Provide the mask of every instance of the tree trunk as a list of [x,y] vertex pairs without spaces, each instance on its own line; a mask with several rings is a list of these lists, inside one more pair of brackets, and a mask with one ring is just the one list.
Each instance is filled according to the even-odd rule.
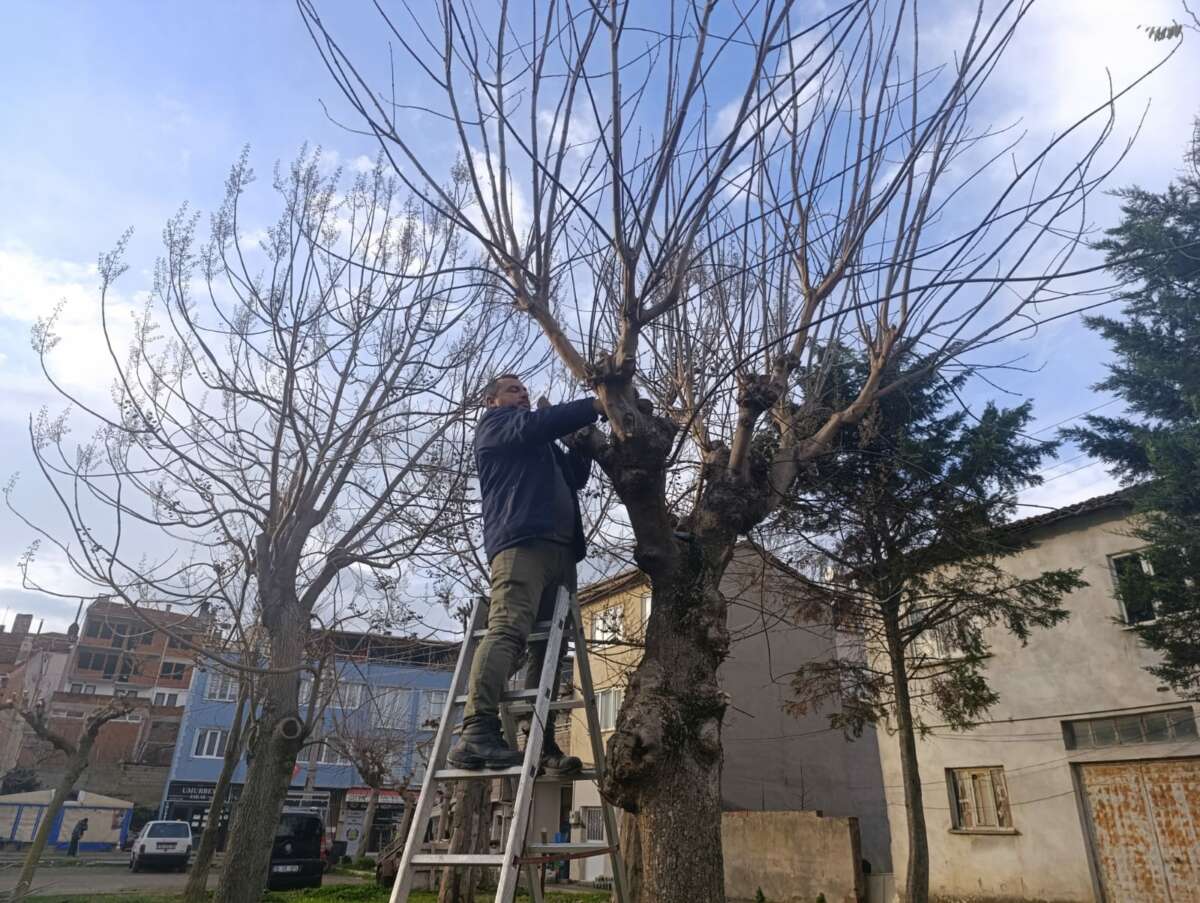
[[898,614],[890,611],[884,614],[885,628],[893,682],[902,774],[907,820],[908,856],[904,896],[905,903],[928,903],[929,891],[929,859],[922,791],[912,714],[904,645],[901,639]]
[[10,898],[15,903],[24,900],[30,891],[40,858],[47,844],[50,832],[68,796],[86,767],[95,738],[85,731],[79,740],[74,755],[68,758],[65,769],[39,825],[24,861],[18,880]]
[[640,829],[637,816],[627,812],[621,811],[620,816],[619,835],[622,860],[625,866],[626,874],[625,886],[627,903],[642,903],[643,897],[642,847]]
[[[490,782],[479,780],[457,782],[453,795],[454,805],[449,853],[473,853],[479,833],[478,822],[481,817],[481,810],[490,788]],[[469,867],[446,867],[443,871],[437,903],[474,903],[474,893],[479,877],[477,868]]]
[[380,790],[372,785],[362,827],[362,838],[357,858],[363,858],[367,856],[377,810]]
[[[285,801],[297,755],[304,741],[304,728],[298,709],[300,676],[298,670],[284,673],[269,673],[262,677],[263,696],[261,712],[248,745],[250,762],[241,796],[234,812],[225,861],[213,903],[258,903],[265,886],[271,850],[281,810]],[[263,619],[268,630],[271,664],[276,669],[297,668],[302,665],[309,618],[294,600],[283,604],[273,603],[269,619],[265,604]]]
[[688,553],[690,559],[673,580],[654,578],[652,610],[644,657],[633,673],[615,733],[609,740],[603,793],[610,801],[639,817],[643,898],[660,903],[721,903],[725,900],[721,832],[721,725],[726,703],[717,683],[717,668],[728,652],[727,607],[719,588],[730,547],[702,548],[696,542]]
[[240,757],[247,696],[246,683],[243,679],[239,685],[238,703],[232,728],[228,738],[221,771],[214,788],[207,821],[195,855],[184,894],[184,903],[208,903],[207,882],[208,874],[221,830],[222,819],[230,785]]

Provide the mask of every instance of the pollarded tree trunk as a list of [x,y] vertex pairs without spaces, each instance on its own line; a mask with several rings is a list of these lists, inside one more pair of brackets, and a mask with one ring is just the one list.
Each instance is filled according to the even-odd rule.
[[244,724],[246,703],[248,695],[247,682],[243,680],[239,684],[238,702],[232,727],[227,742],[221,770],[214,788],[207,821],[195,854],[184,895],[184,903],[205,903],[209,899],[207,889],[208,874],[216,848],[229,789],[241,752],[241,741]]
[[[300,674],[298,670],[266,674],[260,680],[262,688],[261,710],[246,752],[250,760],[242,793],[233,815],[227,853],[213,903],[257,903],[265,887],[271,850],[280,814],[287,795],[295,762],[304,740],[304,727],[298,712]],[[269,640],[272,669],[298,668],[303,664],[308,628],[307,614],[293,597],[279,593],[285,601],[263,605],[263,621]]]
[[915,738],[904,645],[901,639],[898,613],[892,608],[884,613],[885,629],[893,683],[903,784],[907,819],[908,856],[904,897],[905,903],[928,903],[929,889],[929,856],[923,802],[923,796]]
[[372,786],[364,816],[362,831],[362,841],[359,850],[358,858],[365,858],[368,852],[379,800],[380,791],[377,786]]
[[729,547],[705,548],[695,541],[675,580],[654,579],[651,621],[644,657],[633,673],[616,730],[608,745],[604,793],[612,802],[637,815],[641,843],[642,899],[665,903],[724,900],[724,876],[721,840],[721,726],[726,703],[717,681],[717,669],[728,651],[727,610],[719,588]]
[[73,755],[69,756],[66,767],[40,823],[27,853],[16,885],[10,899],[15,903],[24,900],[29,893],[40,858],[46,847],[50,832],[58,817],[68,796],[86,767],[95,738],[94,734],[86,732],[81,737]]

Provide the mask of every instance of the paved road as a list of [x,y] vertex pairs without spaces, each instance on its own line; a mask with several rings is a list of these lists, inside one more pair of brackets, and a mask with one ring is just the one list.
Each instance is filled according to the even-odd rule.
[[[48,867],[40,869],[35,877],[34,894],[115,894],[125,892],[160,893],[182,892],[188,875],[174,872],[145,871],[134,875],[127,868],[112,866],[90,866],[86,867]],[[0,894],[15,887],[19,869],[6,869],[0,873]],[[326,885],[359,884],[364,882],[355,876],[326,875],[324,879]],[[209,887],[215,887],[218,875],[214,870],[209,877]]]

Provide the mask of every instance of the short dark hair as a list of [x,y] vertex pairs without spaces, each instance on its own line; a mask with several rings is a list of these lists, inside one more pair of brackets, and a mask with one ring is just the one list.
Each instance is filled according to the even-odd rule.
[[501,380],[511,379],[520,380],[520,375],[513,373],[503,373],[493,377],[486,386],[484,390],[484,399],[485,403],[497,397],[501,387]]

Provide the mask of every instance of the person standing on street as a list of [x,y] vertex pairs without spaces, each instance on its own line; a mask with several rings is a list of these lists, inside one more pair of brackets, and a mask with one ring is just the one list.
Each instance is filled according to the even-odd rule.
[[[474,448],[482,499],[485,550],[490,566],[490,600],[486,635],[479,643],[471,669],[461,737],[448,756],[452,767],[468,769],[513,767],[522,763],[524,754],[508,746],[501,733],[498,702],[535,622],[552,617],[559,586],[576,591],[576,564],[587,554],[577,494],[589,477],[590,461],[573,451],[565,453],[554,441],[595,422],[602,411],[599,401],[591,398],[555,405],[539,398],[537,410],[531,410],[528,391],[516,374],[504,374],[493,379],[484,392],[486,408],[477,425]],[[564,755],[554,739],[554,711],[547,716],[541,766],[548,774],[570,774],[581,769],[579,758]],[[538,687],[547,642],[531,643],[525,687]]]

